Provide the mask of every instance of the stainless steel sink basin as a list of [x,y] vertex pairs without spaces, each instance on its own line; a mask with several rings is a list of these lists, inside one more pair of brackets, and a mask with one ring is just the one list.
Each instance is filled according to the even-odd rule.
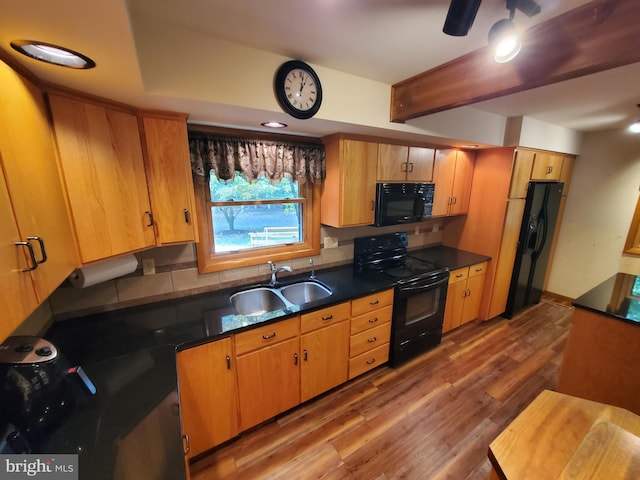
[[278,294],[271,289],[262,287],[259,287],[248,290],[237,292],[230,297],[232,303],[235,309],[242,315],[257,315],[272,311],[286,308],[287,306]]
[[231,303],[238,313],[244,315],[260,315],[265,313],[300,305],[325,298],[332,295],[332,290],[316,281],[307,280],[289,284],[281,287],[273,287],[259,286],[234,293],[230,297]]
[[332,294],[331,290],[318,283],[310,281],[304,281],[282,287],[280,290],[281,294],[290,302],[295,305],[300,305],[325,298]]

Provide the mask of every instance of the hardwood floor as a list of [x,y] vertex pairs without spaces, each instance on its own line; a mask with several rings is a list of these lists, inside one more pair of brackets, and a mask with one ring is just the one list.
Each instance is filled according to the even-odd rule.
[[498,318],[481,324],[471,323],[445,335],[440,346],[397,369],[380,367],[245,434],[231,443],[221,447],[191,466],[192,480],[237,479],[326,479],[388,480],[395,479],[462,480],[489,479],[490,466],[487,456],[488,444],[544,389],[554,389],[557,372],[569,327],[572,308],[546,296],[541,303],[508,320]]

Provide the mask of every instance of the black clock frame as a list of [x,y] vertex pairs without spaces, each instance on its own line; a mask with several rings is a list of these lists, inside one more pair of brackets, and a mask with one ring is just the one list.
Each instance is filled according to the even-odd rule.
[[[314,116],[318,111],[321,105],[322,99],[322,87],[318,76],[311,66],[300,60],[291,60],[282,64],[276,73],[274,81],[274,89],[276,98],[281,107],[285,112],[298,119],[308,119]],[[288,100],[285,88],[285,79],[289,72],[295,69],[300,69],[305,71],[312,77],[316,86],[316,101],[313,107],[308,110],[300,110],[291,105]]]

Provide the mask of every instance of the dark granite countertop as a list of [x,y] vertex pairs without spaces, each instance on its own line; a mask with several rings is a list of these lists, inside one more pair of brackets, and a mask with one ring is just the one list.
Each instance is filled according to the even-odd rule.
[[[317,271],[317,280],[329,287],[333,293],[325,299],[257,316],[237,315],[228,297],[242,287],[224,289],[182,298],[55,322],[45,336],[57,346],[70,365],[81,365],[97,387],[97,394],[92,396],[74,386],[77,408],[39,448],[39,453],[80,453],[80,480],[113,480],[117,479],[118,449],[121,441],[131,435],[144,419],[155,413],[163,417],[164,429],[172,439],[165,443],[163,475],[157,480],[177,480],[185,477],[178,408],[167,409],[167,397],[177,399],[176,350],[181,350],[300,313],[346,301],[393,287],[392,279],[380,274],[357,275],[351,264]],[[410,252],[412,256],[454,269],[488,260],[485,256],[439,246]],[[282,284],[308,279],[308,274],[283,276]]]
[[425,249],[409,252],[410,256],[442,266],[448,267],[451,271],[460,268],[465,267],[490,260],[491,257],[449,247],[443,246],[436,246]]
[[622,273],[617,273],[578,298],[573,303],[574,306],[613,318],[640,326],[640,276]]

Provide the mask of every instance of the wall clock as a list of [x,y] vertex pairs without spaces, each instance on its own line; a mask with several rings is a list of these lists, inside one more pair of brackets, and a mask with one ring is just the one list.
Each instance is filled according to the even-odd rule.
[[282,64],[279,68],[276,74],[274,84],[275,94],[278,101],[283,110],[292,116],[299,119],[308,119],[315,115],[319,109],[322,101],[322,88],[319,78],[314,70],[307,64],[298,60],[291,60]]

